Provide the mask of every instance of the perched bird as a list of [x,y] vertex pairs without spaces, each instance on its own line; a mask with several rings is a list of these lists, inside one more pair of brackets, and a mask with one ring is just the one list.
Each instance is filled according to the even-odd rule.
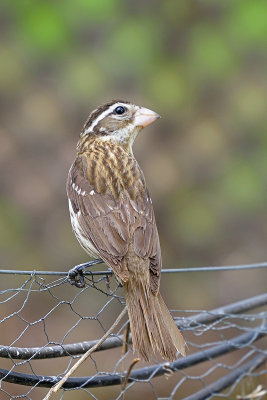
[[143,174],[133,154],[132,147],[134,140],[141,129],[159,118],[158,114],[150,110],[125,101],[114,100],[99,107],[91,113],[84,127],[77,145],[77,156],[69,171],[67,187],[72,228],[80,244],[90,256],[101,259],[111,268],[121,281],[124,291],[132,335],[133,347],[143,359],[149,361],[156,354],[160,354],[165,360],[174,361],[178,352],[185,355],[185,345],[183,337],[174,322],[159,292],[160,278],[162,264],[160,244],[152,203]]

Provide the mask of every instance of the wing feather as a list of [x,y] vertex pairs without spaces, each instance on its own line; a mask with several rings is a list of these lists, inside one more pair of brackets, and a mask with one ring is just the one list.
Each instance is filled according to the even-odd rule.
[[150,260],[150,273],[151,289],[154,293],[158,293],[161,267],[161,254],[158,234],[153,209],[148,191],[144,186],[138,191],[137,195],[133,200],[126,189],[117,199],[109,192],[100,194],[96,192],[89,182],[87,175],[88,161],[85,162],[84,157],[79,158],[75,161],[70,170],[67,185],[67,193],[80,228],[80,232],[86,240],[90,242],[95,249],[97,254],[106,262],[123,281],[128,281],[128,272],[125,259],[130,243],[133,242],[134,251],[139,257]]

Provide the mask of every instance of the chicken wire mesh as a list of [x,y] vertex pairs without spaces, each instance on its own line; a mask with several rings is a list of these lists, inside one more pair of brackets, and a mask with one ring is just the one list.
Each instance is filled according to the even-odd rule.
[[[187,343],[187,356],[183,358],[179,357],[173,364],[156,360],[152,363],[136,362],[131,346],[131,337],[126,334],[128,325],[126,317],[114,332],[101,346],[75,373],[76,377],[69,378],[56,397],[62,399],[72,399],[75,393],[75,399],[133,399],[140,398],[164,400],[169,399],[184,399],[191,400],[224,398],[229,399],[267,399],[267,343],[266,339],[267,329],[267,292],[250,298],[240,299],[236,302],[210,310],[170,310]],[[81,290],[69,285],[66,272],[10,271],[2,270],[0,298],[0,356],[1,360],[0,377],[0,399],[43,399],[51,386],[58,382],[84,352],[93,346],[112,324],[125,304],[122,290],[110,271],[87,272],[85,276],[86,286]],[[163,270],[163,273],[171,272],[177,276],[179,272],[256,268],[267,268],[266,263],[246,266],[189,268],[173,270]]]

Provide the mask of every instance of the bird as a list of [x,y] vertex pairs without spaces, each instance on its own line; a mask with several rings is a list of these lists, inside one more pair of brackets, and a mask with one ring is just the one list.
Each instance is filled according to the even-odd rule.
[[132,146],[136,137],[141,130],[155,121],[160,117],[157,113],[147,108],[135,105],[127,101],[113,100],[100,106],[91,112],[81,132],[77,146],[77,154],[68,174],[67,191],[72,228],[81,246],[92,258],[101,258],[112,270],[123,286],[132,337],[133,348],[144,361],[152,361],[154,356],[170,361],[175,361],[179,353],[185,356],[185,342],[168,309],[159,291],[162,263],[160,242],[151,198],[145,182],[144,175],[133,153]]

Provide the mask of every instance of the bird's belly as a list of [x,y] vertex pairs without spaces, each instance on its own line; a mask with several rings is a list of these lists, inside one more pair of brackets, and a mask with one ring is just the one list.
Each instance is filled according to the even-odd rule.
[[69,200],[69,208],[72,227],[74,233],[78,241],[83,248],[90,256],[94,258],[98,258],[100,257],[98,252],[92,243],[85,234],[79,222],[79,213],[75,214],[74,210],[73,210],[71,202]]

